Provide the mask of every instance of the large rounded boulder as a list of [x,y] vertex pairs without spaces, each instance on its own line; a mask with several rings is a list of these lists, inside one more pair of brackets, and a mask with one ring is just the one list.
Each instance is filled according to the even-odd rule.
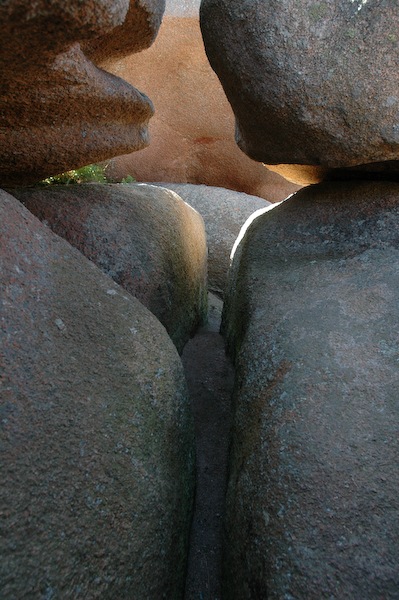
[[154,186],[142,184],[117,185],[113,184],[78,184],[28,188],[16,188],[13,192],[35,216],[48,225],[57,234],[64,238],[129,292],[141,301],[163,324],[180,352],[185,344],[207,317],[207,247],[203,220],[199,214],[172,191]]
[[161,323],[137,300],[133,298],[70,245],[50,231],[10,195],[0,191],[1,230],[0,235],[0,416],[1,478],[0,513],[3,533],[0,537],[0,596],[5,600],[18,598],[113,599],[179,599],[183,598],[187,548],[193,498],[195,449],[192,415],[180,358]]
[[[399,63],[397,26],[399,11],[397,4],[386,0],[375,2],[356,0],[342,2],[305,0],[281,0],[259,2],[255,0],[203,0],[201,7],[201,26],[208,58],[219,77],[236,116],[236,138],[241,149],[254,159],[273,166],[284,163],[314,166],[315,179],[325,176],[323,169],[344,168],[384,161],[397,161],[399,157],[398,83]],[[306,179],[313,180],[309,168]]]
[[326,599],[397,598],[399,586],[399,513],[396,505],[399,486],[399,355],[398,332],[399,310],[399,184],[362,182],[348,183],[339,182],[308,187],[253,221],[235,254],[222,325],[236,363],[235,405],[225,523],[224,556],[225,597],[231,600],[287,599],[306,600]]
[[113,156],[145,147],[149,143],[147,125],[153,113],[153,106],[149,99],[125,81],[99,68],[89,57],[101,64],[106,60],[146,48],[154,38],[159,27],[164,7],[164,0],[97,0],[88,3],[75,0],[65,0],[61,2],[36,2],[11,0],[0,5],[0,20],[2,24],[0,59],[1,96],[0,101],[0,184],[4,186],[30,183],[55,174]]

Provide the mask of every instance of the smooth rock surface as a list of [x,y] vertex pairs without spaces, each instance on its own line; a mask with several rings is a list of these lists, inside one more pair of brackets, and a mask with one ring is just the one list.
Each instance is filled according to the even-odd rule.
[[227,274],[230,264],[230,254],[242,227],[250,215],[257,211],[272,204],[258,197],[217,187],[202,185],[161,183],[155,185],[161,185],[176,192],[182,199],[199,212],[204,220],[208,249],[208,287],[211,292],[223,297],[227,282]]
[[308,187],[254,221],[236,252],[223,320],[228,346],[236,362],[235,408],[225,522],[224,555],[224,596],[230,600],[287,599],[397,599],[399,587],[399,513],[397,503],[399,484],[399,328],[399,185],[394,183],[338,182]]
[[227,188],[262,197],[272,202],[280,201],[299,188],[248,157],[237,147],[234,138],[234,115],[221,86],[206,57],[199,26],[198,12],[194,17],[194,2],[172,2],[167,4],[166,12],[156,41],[148,51],[124,58],[107,66],[112,72],[146,93],[154,101],[155,114],[148,125],[152,144],[142,151],[117,157],[109,161],[107,172],[117,182],[129,174],[139,181],[159,181],[198,184]]
[[16,188],[13,192],[33,214],[43,221],[57,234],[64,238],[129,292],[141,301],[163,324],[180,353],[188,340],[207,317],[207,247],[203,220],[200,215],[173,192],[159,187],[142,184],[117,185],[113,184],[79,184],[29,188]]
[[[33,4],[27,0],[10,0],[0,6],[0,20],[2,24],[2,37],[0,51],[1,96],[0,101],[0,182],[2,186],[27,184],[57,173],[145,147],[148,143],[148,122],[154,111],[149,99],[126,82],[99,68],[84,55],[81,45],[98,60],[146,48],[154,37],[162,15],[165,0],[132,0],[129,7],[128,0],[96,0],[84,3],[73,0],[51,3],[40,1]],[[93,47],[86,46],[94,38]]]
[[398,92],[399,54],[398,5],[389,1],[346,0],[342,1],[284,0],[261,2],[254,0],[203,0],[201,7],[201,26],[208,58],[219,77],[236,116],[237,127],[236,138],[241,149],[254,159],[270,165],[290,164],[295,170],[295,164],[316,166],[315,180],[320,179],[320,168],[344,168],[376,162],[399,160],[399,99]]
[[193,496],[195,447],[192,416],[180,358],[161,324],[149,311],[67,243],[44,226],[15,199],[1,191],[0,380],[0,415],[1,478],[0,595],[3,600],[57,598],[83,600],[90,598],[136,600],[181,599],[183,595],[187,547]]

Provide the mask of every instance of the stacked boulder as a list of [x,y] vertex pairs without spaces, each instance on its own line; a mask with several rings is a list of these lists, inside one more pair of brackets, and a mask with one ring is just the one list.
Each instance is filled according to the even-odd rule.
[[201,7],[201,24],[207,55],[223,86],[236,116],[236,138],[241,149],[254,159],[270,165],[284,174],[287,168],[292,180],[320,181],[330,169],[345,169],[362,165],[362,171],[375,170],[398,170],[397,160],[399,155],[398,86],[398,53],[397,6],[386,0],[377,4],[363,0],[348,0],[344,2],[303,0],[278,0],[274,3],[237,0],[203,0]]
[[397,79],[398,8],[389,2],[322,2],[278,0],[274,3],[236,0],[203,0],[201,16],[207,56],[220,78],[236,115],[238,144],[246,153],[297,180],[326,181],[307,187],[252,222],[234,254],[224,309],[223,330],[237,369],[230,469],[224,527],[224,597],[229,600],[349,598],[397,598],[399,557],[396,541],[399,535],[399,516],[395,501],[399,488],[398,435],[399,431],[398,320],[399,217]]
[[129,151],[137,150],[148,145],[148,122],[153,113],[152,103],[146,96],[122,79],[98,67],[112,56],[118,57],[147,48],[154,39],[160,25],[164,7],[164,0],[97,0],[93,3],[68,0],[53,2],[21,0],[2,3],[0,10],[0,20],[2,24],[2,41],[0,53],[0,68],[2,87],[0,102],[0,185],[18,185],[39,181],[45,177]]

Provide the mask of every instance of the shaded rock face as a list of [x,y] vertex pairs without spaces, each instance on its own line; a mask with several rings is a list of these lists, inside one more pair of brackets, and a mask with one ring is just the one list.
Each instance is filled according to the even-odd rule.
[[399,590],[398,561],[399,514],[396,506],[399,483],[398,441],[399,419],[398,323],[399,319],[399,184],[356,182],[322,184],[306,188],[253,222],[235,256],[229,293],[225,302],[224,329],[230,350],[236,359],[235,409],[225,525],[225,597],[234,600],[273,598],[317,599],[322,598],[396,598]]
[[[236,0],[203,0],[201,7],[201,26],[208,58],[219,77],[236,116],[237,127],[236,138],[241,149],[254,159],[269,164],[289,163],[331,168],[344,168],[376,162],[398,160],[399,150],[398,44],[399,40],[397,25],[399,15],[397,5],[386,0],[377,2],[360,0],[337,2],[330,0],[315,2],[310,0],[263,2]],[[316,169],[316,180],[320,178],[320,171]]]
[[0,184],[4,186],[34,182],[46,176],[107,158],[116,154],[139,149],[148,144],[147,123],[153,112],[152,104],[146,96],[121,79],[95,66],[82,51],[82,45],[89,56],[99,62],[147,47],[155,36],[161,18],[164,5],[164,0],[143,1],[101,0],[83,4],[73,0],[55,3],[39,2],[34,4],[24,0],[22,2],[10,1],[0,6],[0,19],[2,23],[2,42],[0,50],[0,71],[2,94],[0,101]]
[[11,196],[1,191],[1,297],[0,310],[1,482],[0,506],[2,521],[0,575],[2,599],[45,598],[180,599],[183,595],[187,544],[193,493],[194,439],[192,417],[180,358],[162,326],[150,312],[67,243],[53,234]]
[[227,274],[230,264],[230,254],[241,228],[249,216],[256,211],[272,205],[270,203],[258,197],[245,194],[221,188],[202,185],[180,184],[156,184],[163,185],[177,193],[182,199],[199,212],[204,220],[208,247],[208,287],[211,292],[223,297],[227,282]]
[[163,324],[179,351],[202,323],[207,319],[207,251],[204,225],[201,216],[171,191],[143,184],[121,185],[110,184],[104,185],[81,184],[52,186],[45,188],[17,188],[13,191],[29,210],[48,225],[57,234],[64,238],[145,305]]
[[156,41],[151,49],[141,54],[130,56],[106,66],[112,72],[146,93],[154,101],[155,113],[149,124],[151,145],[142,151],[114,158],[110,161],[107,173],[118,182],[129,173],[139,181],[156,181],[201,184],[227,188],[263,197],[272,202],[280,201],[299,188],[249,158],[237,147],[234,138],[234,115],[216,76],[210,67],[204,49],[198,19],[198,14],[191,16],[192,2],[185,9],[184,4],[175,2],[168,7]]

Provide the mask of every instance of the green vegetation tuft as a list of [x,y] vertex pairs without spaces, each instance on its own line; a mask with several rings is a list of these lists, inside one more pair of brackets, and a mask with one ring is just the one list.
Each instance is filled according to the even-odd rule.
[[[86,183],[92,182],[105,183],[112,183],[112,181],[108,180],[106,176],[105,171],[108,165],[102,166],[91,164],[81,168],[72,170],[53,176],[48,177],[39,183],[42,185],[65,184],[63,185]],[[120,182],[123,184],[127,184],[136,182],[136,179],[129,174]]]
[[124,178],[122,179],[121,183],[123,184],[127,184],[136,182],[136,179],[134,178],[129,174]]
[[107,183],[108,181],[105,175],[103,167],[91,164],[81,168],[72,170],[53,176],[48,177],[40,182],[44,185],[61,184],[69,185],[67,184],[75,184],[92,182]]

